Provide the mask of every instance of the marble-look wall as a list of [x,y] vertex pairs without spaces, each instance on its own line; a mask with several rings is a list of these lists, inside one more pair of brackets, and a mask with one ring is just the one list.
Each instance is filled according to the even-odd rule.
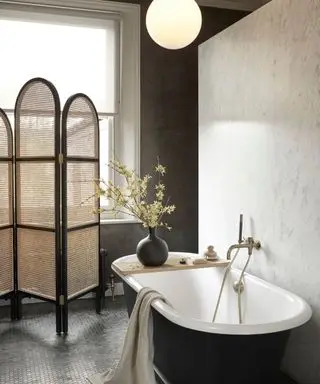
[[238,240],[238,219],[240,212],[245,214],[244,235],[253,235],[263,243],[263,250],[255,254],[250,269],[252,273],[300,295],[312,305],[314,313],[311,322],[292,333],[282,368],[300,384],[320,384],[320,0],[274,0],[200,46],[199,53],[200,120],[199,137],[199,248],[203,249],[208,243],[214,243],[220,255],[224,255],[229,245]]

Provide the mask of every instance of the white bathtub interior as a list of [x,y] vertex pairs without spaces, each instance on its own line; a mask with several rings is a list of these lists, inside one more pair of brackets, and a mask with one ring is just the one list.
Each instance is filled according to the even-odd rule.
[[[226,268],[205,268],[192,270],[164,272],[158,273],[148,273],[136,275],[133,278],[142,286],[148,286],[158,291],[164,295],[177,312],[183,316],[206,322],[212,322],[213,315],[224,273]],[[287,292],[249,275],[245,275],[245,289],[241,296],[244,324],[261,324],[275,322],[279,322],[293,317],[299,314],[303,308],[304,303],[294,296]],[[241,272],[237,270],[232,270],[228,278],[224,288],[216,322],[226,324],[239,324],[238,311],[238,297],[232,286],[234,281],[238,280]]]

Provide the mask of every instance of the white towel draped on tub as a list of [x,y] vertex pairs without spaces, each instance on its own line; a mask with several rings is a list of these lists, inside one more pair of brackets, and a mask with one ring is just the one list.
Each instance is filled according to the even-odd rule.
[[115,370],[110,369],[103,374],[88,378],[92,384],[156,384],[153,366],[154,351],[153,340],[153,327],[151,309],[151,305],[154,300],[160,299],[166,301],[164,297],[158,292],[146,287],[141,289],[138,295],[130,318],[127,332],[124,343],[122,355],[119,364]]

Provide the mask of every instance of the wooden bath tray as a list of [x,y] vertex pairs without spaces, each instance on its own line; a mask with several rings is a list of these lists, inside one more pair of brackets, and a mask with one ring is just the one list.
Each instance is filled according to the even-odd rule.
[[187,260],[188,264],[179,264],[180,258],[169,257],[166,263],[159,267],[146,267],[142,265],[139,261],[127,260],[119,260],[112,263],[112,268],[119,274],[124,276],[126,275],[146,273],[155,272],[160,272],[171,271],[184,270],[205,268],[218,267],[225,267],[229,265],[230,261],[222,259],[215,261],[208,261],[204,264],[198,264],[194,265],[190,259]]

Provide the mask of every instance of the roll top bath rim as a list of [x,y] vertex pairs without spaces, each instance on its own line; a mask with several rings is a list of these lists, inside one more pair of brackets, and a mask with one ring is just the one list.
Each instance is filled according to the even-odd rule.
[[[173,270],[153,271],[142,273],[120,274],[117,265],[125,263],[136,263],[138,258],[134,255],[129,255],[116,260],[112,265],[113,270],[120,276],[124,283],[126,294],[126,286],[130,286],[136,293],[143,287],[151,287],[164,295],[172,305],[171,307],[159,301],[152,303],[155,310],[172,322],[183,327],[203,332],[223,334],[267,334],[291,329],[302,325],[310,319],[312,312],[310,306],[301,298],[294,294],[247,273],[244,276],[246,287],[242,294],[243,306],[243,323],[239,324],[237,296],[233,288],[233,283],[240,280],[241,271],[232,267],[226,279],[225,288],[222,293],[220,307],[216,318],[216,322],[212,322],[214,312],[226,268],[198,268]],[[175,252],[169,254],[169,258],[191,257],[196,258],[200,256],[196,254]]]

